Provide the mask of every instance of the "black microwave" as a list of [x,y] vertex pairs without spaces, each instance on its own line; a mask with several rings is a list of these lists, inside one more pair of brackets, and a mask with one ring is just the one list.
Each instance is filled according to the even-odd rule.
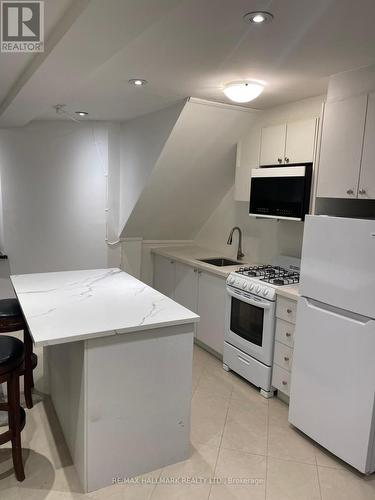
[[250,198],[249,214],[250,216],[303,221],[306,215],[309,211],[311,186],[312,172],[312,163],[258,168],[251,171]]

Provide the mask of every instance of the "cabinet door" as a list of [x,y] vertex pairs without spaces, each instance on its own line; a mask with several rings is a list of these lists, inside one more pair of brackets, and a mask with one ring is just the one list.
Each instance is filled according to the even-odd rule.
[[174,298],[175,278],[175,264],[173,260],[155,254],[154,259],[154,277],[153,284],[154,288],[163,294],[170,298]]
[[193,312],[197,313],[198,287],[198,273],[196,268],[177,262],[175,263],[175,285],[174,300]]
[[251,169],[258,168],[259,164],[260,134],[260,130],[261,129],[257,128],[253,130],[237,144],[236,168],[235,179],[235,192],[234,197],[236,201],[244,201],[249,202],[250,190]]
[[282,163],[284,163],[284,158],[286,135],[286,124],[279,125],[262,128],[261,137],[260,160],[260,165],[272,165]]
[[209,347],[221,354],[223,354],[225,321],[225,306],[226,292],[225,279],[219,277],[211,274],[200,271],[198,283],[198,312],[200,319],[197,330],[197,338]]
[[287,123],[285,158],[284,157],[285,163],[300,163],[313,162],[314,157],[314,153],[316,130],[316,124],[317,120],[314,118],[312,119]]
[[340,198],[356,198],[359,177],[365,120],[367,100],[367,95],[361,95],[344,100],[326,104],[324,114],[317,193],[317,197]]
[[365,132],[360,179],[359,183],[358,198],[363,199],[375,199],[375,93],[371,93],[369,97],[366,120]]

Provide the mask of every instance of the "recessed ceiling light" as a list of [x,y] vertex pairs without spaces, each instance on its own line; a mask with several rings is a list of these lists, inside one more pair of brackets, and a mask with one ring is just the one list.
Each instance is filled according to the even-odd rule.
[[75,113],[80,116],[83,117],[88,115],[88,112],[82,111],[76,111]]
[[143,79],[135,78],[137,79],[131,79],[129,80],[129,84],[137,86],[143,86],[147,84],[147,81]]
[[238,81],[229,83],[224,87],[223,91],[226,96],[231,100],[235,102],[242,103],[249,102],[253,100],[259,96],[264,90],[264,86],[258,82],[252,81]]
[[263,11],[255,11],[244,15],[243,18],[246,23],[253,24],[265,24],[270,22],[273,20],[273,16],[271,13]]

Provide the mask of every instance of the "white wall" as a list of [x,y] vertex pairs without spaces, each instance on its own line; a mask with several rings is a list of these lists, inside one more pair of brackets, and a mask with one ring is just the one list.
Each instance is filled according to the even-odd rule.
[[52,122],[35,122],[24,128],[0,130],[0,160],[4,215],[4,230],[5,250],[9,256],[12,274],[62,270],[107,267],[107,246],[105,242],[106,228],[106,174],[108,166],[108,126],[91,123],[80,124],[66,121],[54,121]]
[[346,98],[363,93],[371,92],[375,90],[375,65],[365,67],[337,74],[330,77],[329,81],[327,97],[327,101],[332,101]]
[[[275,257],[281,254],[300,257],[302,245],[303,231],[303,223],[290,221],[279,221],[249,218],[248,213],[248,202],[234,202],[234,185],[227,192],[217,207],[198,233],[195,239],[197,244],[212,248],[229,256],[236,257],[237,235],[232,246],[228,247],[226,243],[230,229],[236,225],[240,226],[243,232],[243,242],[245,257],[249,262],[272,262]],[[277,107],[260,113],[254,125],[246,132],[255,137],[254,141],[247,141],[254,146],[251,150],[241,152],[246,155],[247,164],[252,165],[257,160],[261,128],[265,126],[319,116],[325,96],[320,96]]]
[[141,194],[144,188],[148,178],[155,166],[165,144],[184,106],[185,100],[175,105],[167,108],[123,123],[121,127],[120,142],[121,140],[121,151],[120,168],[121,172],[120,201],[120,233],[121,233]]
[[254,110],[191,99],[185,105],[172,131],[133,211],[125,228],[125,234],[130,237],[139,236],[149,240],[162,239],[189,239],[193,238],[233,183],[236,157],[236,141],[255,120],[258,112]]

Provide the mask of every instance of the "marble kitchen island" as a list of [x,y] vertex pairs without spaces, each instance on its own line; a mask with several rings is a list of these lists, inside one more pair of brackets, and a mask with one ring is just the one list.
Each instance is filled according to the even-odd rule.
[[191,385],[194,323],[200,320],[198,316],[131,276],[118,269],[95,270],[47,273],[11,276],[11,280],[29,327],[36,346],[44,346],[45,360],[50,395],[84,490],[90,492],[109,485],[117,478],[129,478],[186,459],[189,452]]

